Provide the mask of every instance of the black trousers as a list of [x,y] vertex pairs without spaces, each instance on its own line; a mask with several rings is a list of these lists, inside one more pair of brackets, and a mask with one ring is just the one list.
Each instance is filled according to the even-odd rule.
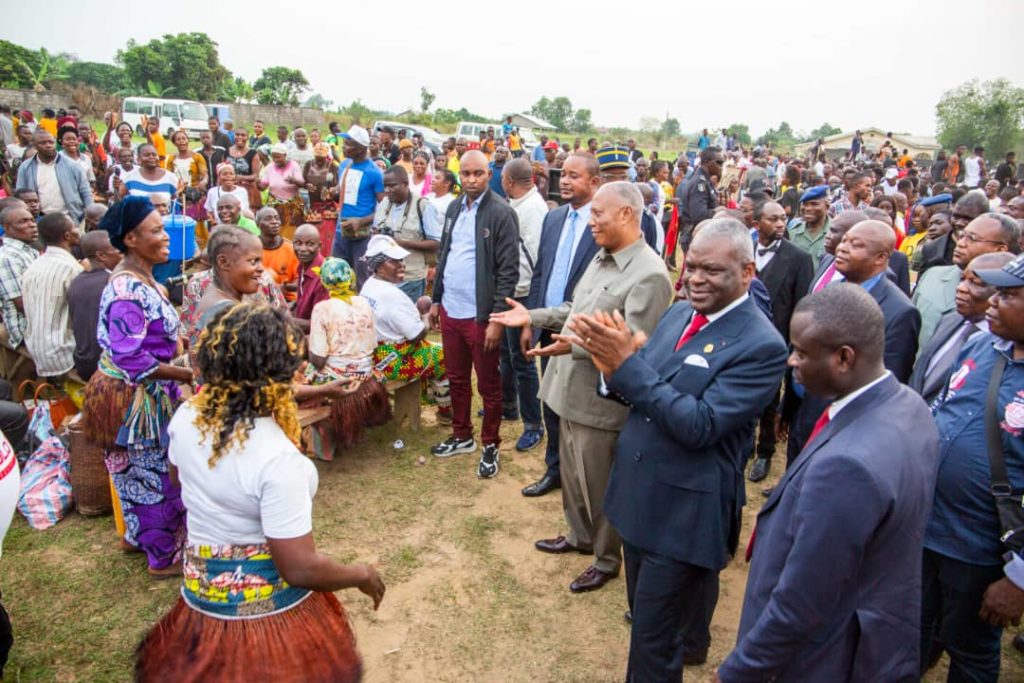
[[775,433],[775,418],[778,410],[779,402],[779,396],[777,393],[773,400],[763,411],[758,421],[757,428],[757,437],[756,448],[754,454],[755,458],[763,458],[769,461],[771,460],[776,447],[777,441]]
[[[560,478],[559,440],[560,436],[560,418],[545,402],[542,406],[543,421],[547,436],[545,459],[548,474],[556,478]],[[541,347],[553,343],[551,330],[542,330],[539,338]],[[542,375],[546,371],[549,359],[548,357],[541,357],[541,369]]]
[[22,404],[15,401],[13,388],[10,382],[0,379],[0,429],[17,452],[22,449],[29,422],[28,412]]
[[705,651],[710,645],[710,625],[719,595],[719,572],[646,551],[623,541],[624,561],[628,602],[633,617],[626,681],[630,683],[678,683],[682,675],[684,653]]

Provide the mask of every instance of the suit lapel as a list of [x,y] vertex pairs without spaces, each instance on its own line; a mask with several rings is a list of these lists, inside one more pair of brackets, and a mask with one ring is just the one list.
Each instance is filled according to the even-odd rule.
[[667,383],[684,367],[684,359],[693,353],[706,357],[732,344],[742,333],[755,305],[749,297],[744,302],[714,322],[707,325],[695,335],[679,350],[675,352],[675,347],[690,321],[691,307],[687,312],[686,317],[674,323],[675,333],[671,338],[671,344],[668,348],[668,356],[665,360],[666,367],[660,368],[666,373],[664,378]]
[[866,410],[878,403],[888,401],[898,390],[899,382],[890,374],[886,379],[857,398],[840,411],[838,415],[823,428],[811,443],[806,445],[797,458],[788,468],[759,512],[759,516],[768,512],[777,504],[788,484],[813,456],[818,451],[830,441],[832,437],[856,419]]

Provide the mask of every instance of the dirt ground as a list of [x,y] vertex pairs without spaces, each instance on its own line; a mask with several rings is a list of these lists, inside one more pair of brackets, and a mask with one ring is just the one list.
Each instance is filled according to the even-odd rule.
[[[538,499],[523,498],[518,491],[543,473],[543,447],[523,455],[513,451],[519,425],[505,425],[501,472],[496,480],[479,481],[474,474],[478,456],[468,455],[440,461],[427,454],[427,447],[446,434],[434,425],[428,409],[425,429],[416,435],[392,425],[373,431],[362,446],[331,463],[318,463],[321,485],[315,501],[315,534],[319,549],[341,560],[378,562],[389,589],[379,612],[373,612],[368,599],[353,590],[339,594],[350,614],[364,659],[367,683],[470,681],[609,682],[623,680],[628,647],[624,580],[620,577],[598,592],[578,596],[569,592],[568,583],[589,564],[583,555],[551,556],[533,550],[533,541],[565,531],[558,493]],[[17,639],[5,681],[130,681],[133,648],[143,633],[172,605],[178,592],[174,582],[155,583],[146,577],[142,558],[116,552],[112,517],[86,518],[73,514],[53,529],[37,533],[18,517],[7,538],[0,567],[0,583]],[[746,564],[737,560],[723,572],[721,596],[713,625],[713,643],[708,665],[687,669],[686,680],[707,680],[733,646],[745,586]],[[1024,659],[1007,645],[1003,681],[1024,681]],[[752,505],[761,505],[760,485],[748,485]],[[404,449],[393,448],[397,438],[404,439]],[[942,680],[939,671],[927,680]],[[416,464],[422,453],[428,462]]]

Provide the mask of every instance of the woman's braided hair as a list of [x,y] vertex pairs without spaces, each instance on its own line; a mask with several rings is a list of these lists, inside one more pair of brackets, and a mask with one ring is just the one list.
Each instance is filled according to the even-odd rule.
[[198,413],[195,423],[204,438],[213,436],[212,454],[209,463],[211,469],[233,440],[238,447],[244,443],[257,417],[271,416],[294,443],[299,444],[300,430],[296,405],[291,386],[292,378],[302,359],[302,332],[290,322],[284,312],[268,305],[239,303],[216,315],[203,332],[199,341],[198,365],[205,384],[192,402]]

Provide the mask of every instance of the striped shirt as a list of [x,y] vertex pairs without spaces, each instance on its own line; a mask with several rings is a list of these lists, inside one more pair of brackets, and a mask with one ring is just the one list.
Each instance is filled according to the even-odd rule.
[[22,284],[24,309],[28,324],[25,334],[26,345],[35,362],[37,373],[43,377],[61,375],[73,369],[74,363],[75,338],[71,326],[67,295],[72,280],[84,270],[71,253],[60,247],[48,246],[43,254],[28,267],[24,274]]
[[156,180],[148,180],[142,176],[141,168],[137,166],[126,174],[122,175],[121,179],[127,189],[129,194],[137,196],[145,196],[149,197],[157,193],[168,193],[173,200],[177,194],[178,178],[174,173],[163,169],[159,169],[163,174],[161,178]]
[[26,327],[25,315],[16,307],[14,300],[22,297],[22,278],[29,265],[39,257],[39,253],[29,244],[12,238],[7,238],[0,247],[0,310],[8,336],[8,346],[12,349],[18,348],[24,339]]

